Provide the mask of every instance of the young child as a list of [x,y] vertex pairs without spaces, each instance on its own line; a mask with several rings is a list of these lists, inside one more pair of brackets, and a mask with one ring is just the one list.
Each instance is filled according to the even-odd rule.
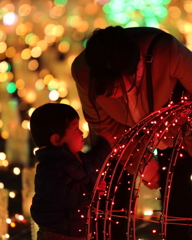
[[[87,232],[87,213],[93,188],[98,172],[96,172],[102,165],[110,150],[108,143],[103,139],[99,138],[99,144],[92,148],[91,152],[87,154],[81,152],[84,144],[83,133],[79,128],[79,118],[78,114],[73,108],[68,105],[56,103],[49,103],[35,109],[31,116],[30,123],[31,134],[34,142],[39,149],[36,152],[36,157],[38,161],[35,178],[35,194],[33,198],[31,209],[31,215],[34,221],[38,224],[39,228],[37,240],[86,240]],[[99,188],[103,190],[105,184],[101,183]]]

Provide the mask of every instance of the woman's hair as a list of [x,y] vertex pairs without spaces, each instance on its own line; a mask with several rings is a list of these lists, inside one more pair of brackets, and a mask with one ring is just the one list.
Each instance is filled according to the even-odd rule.
[[119,82],[122,87],[124,86],[122,77],[122,73],[129,76],[135,74],[136,70],[139,59],[139,48],[126,31],[122,27],[118,26],[110,26],[104,29],[96,29],[88,40],[87,45],[85,51],[85,59],[89,68],[90,77],[89,78],[89,97],[91,102],[95,101],[96,97],[100,95],[106,94],[106,96],[111,96],[114,92],[116,82]]
[[79,116],[75,109],[74,109],[70,106],[65,104],[55,103],[47,103],[35,109],[31,116],[30,121],[30,127],[32,138],[34,142],[37,147],[47,146],[48,147],[53,146],[50,140],[51,135],[56,134],[57,134],[61,137],[63,137],[67,128],[72,121],[76,118],[79,118]]

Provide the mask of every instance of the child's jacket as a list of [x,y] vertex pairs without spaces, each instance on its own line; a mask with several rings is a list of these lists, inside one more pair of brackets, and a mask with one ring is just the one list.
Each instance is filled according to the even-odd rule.
[[33,198],[31,209],[31,214],[34,221],[41,227],[47,228],[49,229],[65,235],[77,237],[86,236],[87,230],[86,220],[88,207],[90,203],[90,198],[97,175],[96,169],[100,169],[109,151],[109,146],[106,148],[101,150],[97,149],[94,153],[91,158],[87,158],[86,154],[79,152],[79,154],[84,164],[80,163],[75,156],[71,153],[66,145],[60,147],[44,148],[37,151],[36,155],[38,162],[35,179],[35,194]]

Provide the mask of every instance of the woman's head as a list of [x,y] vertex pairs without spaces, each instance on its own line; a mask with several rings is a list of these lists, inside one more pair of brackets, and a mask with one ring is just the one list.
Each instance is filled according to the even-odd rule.
[[114,92],[114,88],[118,83],[122,86],[124,85],[122,75],[131,76],[136,72],[136,68],[139,60],[139,49],[137,45],[123,28],[119,26],[113,27],[111,26],[104,29],[96,29],[88,40],[87,45],[85,51],[85,58],[89,68],[90,73],[89,86],[89,93],[92,98],[96,98],[97,96],[102,95],[111,96]]
[[65,134],[67,129],[72,121],[76,119],[80,119],[78,113],[70,106],[65,104],[55,103],[47,103],[35,109],[30,119],[30,125],[31,133],[34,143],[39,147],[46,146],[48,147],[53,145],[50,139],[53,134],[57,134],[61,139]]

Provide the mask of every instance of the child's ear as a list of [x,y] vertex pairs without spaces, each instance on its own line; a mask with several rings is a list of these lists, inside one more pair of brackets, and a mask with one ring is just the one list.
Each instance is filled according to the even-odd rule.
[[60,140],[60,136],[58,134],[54,134],[52,135],[51,135],[50,139],[51,143],[55,146],[61,146]]

